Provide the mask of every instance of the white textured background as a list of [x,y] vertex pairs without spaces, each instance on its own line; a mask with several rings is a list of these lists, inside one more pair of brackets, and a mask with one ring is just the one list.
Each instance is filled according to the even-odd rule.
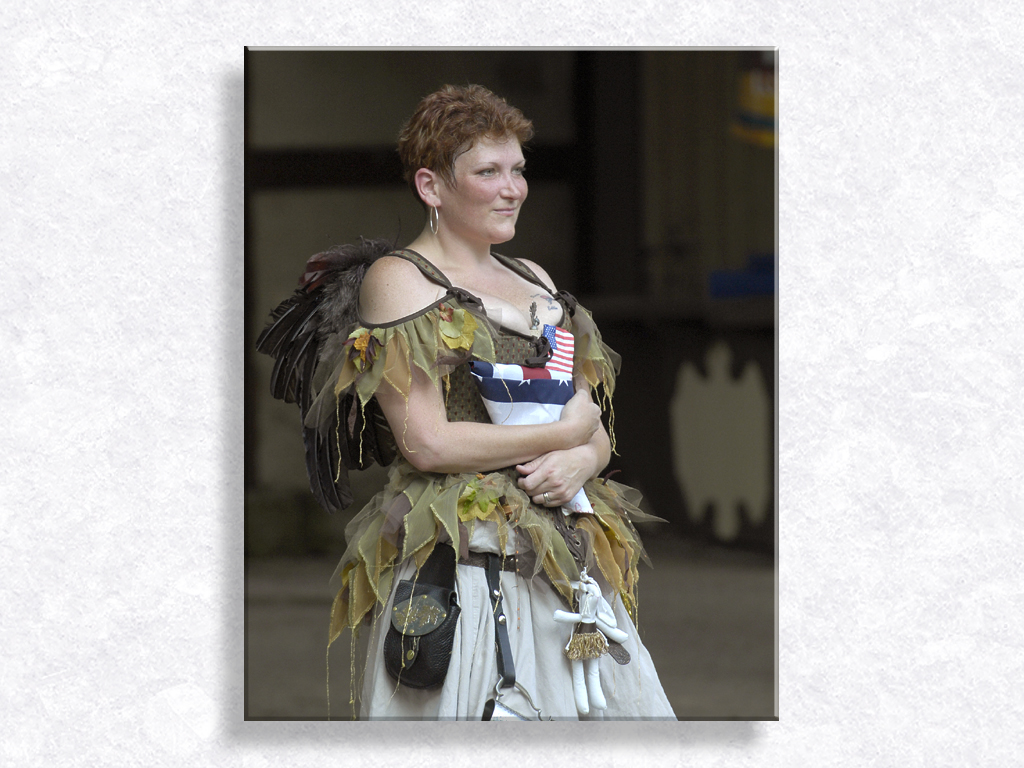
[[[397,2],[388,14],[345,3],[200,3],[172,0],[160,4],[8,3],[0,13],[0,192],[2,392],[0,750],[4,765],[286,766],[541,765],[625,766],[1015,765],[1024,749],[1024,668],[1021,509],[1024,498],[1021,333],[1024,287],[1020,224],[1024,206],[1021,11],[1002,1],[905,5],[886,2],[746,5],[726,0],[698,9],[677,2]],[[242,45],[538,45],[780,45],[780,441],[779,722],[591,725],[524,729],[491,725],[242,722]]]

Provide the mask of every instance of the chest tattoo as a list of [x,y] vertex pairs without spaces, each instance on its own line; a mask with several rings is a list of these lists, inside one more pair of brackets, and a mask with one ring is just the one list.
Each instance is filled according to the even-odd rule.
[[553,297],[545,293],[532,294],[532,298],[542,299],[546,302],[548,311],[557,311],[560,307]]

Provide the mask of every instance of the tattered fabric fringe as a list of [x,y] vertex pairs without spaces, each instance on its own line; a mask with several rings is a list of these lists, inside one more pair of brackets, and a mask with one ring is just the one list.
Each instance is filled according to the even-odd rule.
[[608,653],[608,643],[602,632],[594,631],[592,632],[574,632],[564,650],[565,656],[572,661],[598,658]]

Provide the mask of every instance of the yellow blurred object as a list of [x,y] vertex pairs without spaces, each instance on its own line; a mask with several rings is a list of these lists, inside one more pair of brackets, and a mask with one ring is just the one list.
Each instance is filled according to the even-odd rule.
[[731,126],[733,135],[743,140],[769,148],[775,146],[775,69],[757,68],[744,71],[740,77],[739,90],[739,108]]

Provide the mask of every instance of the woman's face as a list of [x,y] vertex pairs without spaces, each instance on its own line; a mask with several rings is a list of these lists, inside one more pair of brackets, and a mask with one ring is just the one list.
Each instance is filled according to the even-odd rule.
[[527,183],[524,177],[524,157],[518,140],[513,137],[499,141],[482,136],[469,150],[457,157],[454,166],[455,187],[450,187],[442,181],[438,190],[441,203],[438,207],[441,225],[451,233],[467,241],[488,246],[510,240],[515,235],[515,226],[521,207],[527,196]]

